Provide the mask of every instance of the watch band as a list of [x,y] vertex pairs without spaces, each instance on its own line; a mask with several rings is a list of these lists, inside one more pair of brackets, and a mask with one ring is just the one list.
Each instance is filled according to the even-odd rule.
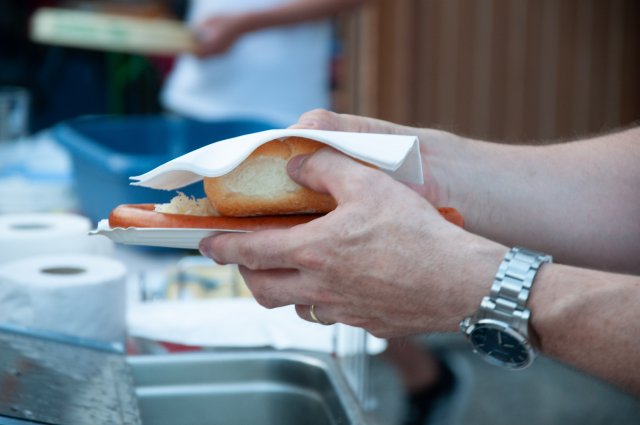
[[460,329],[471,343],[475,351],[490,363],[512,369],[522,369],[530,365],[536,356],[534,346],[536,335],[530,335],[529,328],[530,311],[527,307],[527,301],[536,275],[542,264],[553,260],[551,256],[519,247],[513,247],[505,256],[497,271],[489,295],[484,297],[476,313],[463,319],[460,324]]
[[552,262],[552,256],[520,247],[513,247],[506,255],[499,267],[493,282],[489,296],[482,299],[481,310],[493,317],[511,322],[515,320],[527,322],[531,313],[526,305],[534,279],[542,264]]

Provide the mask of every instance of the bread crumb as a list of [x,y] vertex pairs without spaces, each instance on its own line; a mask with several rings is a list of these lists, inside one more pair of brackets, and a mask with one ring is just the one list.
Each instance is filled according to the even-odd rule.
[[213,207],[210,203],[207,198],[201,198],[197,199],[192,196],[190,197],[179,191],[177,196],[173,197],[169,203],[159,204],[155,204],[155,211],[160,213],[177,214],[200,216],[219,216],[218,212]]

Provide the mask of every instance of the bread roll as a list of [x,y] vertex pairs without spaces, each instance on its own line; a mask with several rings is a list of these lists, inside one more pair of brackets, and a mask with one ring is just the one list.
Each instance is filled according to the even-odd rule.
[[326,213],[336,208],[336,202],[331,196],[315,192],[299,185],[289,178],[286,169],[288,161],[296,155],[313,153],[326,145],[316,141],[298,137],[289,137],[268,142],[258,148],[234,170],[223,176],[204,179],[204,189],[207,197],[214,208],[223,216],[238,217],[291,214]]

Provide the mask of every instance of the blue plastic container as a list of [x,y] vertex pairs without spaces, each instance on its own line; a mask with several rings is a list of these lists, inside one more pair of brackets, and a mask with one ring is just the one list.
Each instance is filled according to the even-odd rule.
[[[276,128],[270,123],[248,120],[229,120],[217,122],[202,122],[171,116],[138,116],[132,117],[86,116],[61,123],[52,130],[57,141],[68,150],[72,158],[74,170],[74,178],[82,212],[95,222],[106,217],[116,205],[128,203],[162,203],[170,200],[174,193],[131,186],[129,177],[142,174],[180,155],[214,142],[241,135]],[[202,184],[196,184],[181,191],[196,196],[203,196]]]

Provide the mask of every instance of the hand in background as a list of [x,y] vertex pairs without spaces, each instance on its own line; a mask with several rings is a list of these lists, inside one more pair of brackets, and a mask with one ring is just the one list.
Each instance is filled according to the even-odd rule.
[[447,167],[444,161],[434,160],[441,150],[441,146],[450,145],[450,141],[458,139],[456,135],[438,130],[424,129],[400,125],[378,119],[346,114],[340,114],[320,109],[316,109],[303,114],[296,123],[289,128],[368,133],[408,135],[419,136],[422,158],[424,185],[413,184],[405,184],[437,207],[450,207],[448,196],[449,189],[441,182],[446,182]]
[[293,0],[264,9],[258,9],[235,15],[223,15],[210,18],[199,25],[196,31],[197,47],[196,54],[201,57],[221,54],[229,50],[237,40],[244,34],[262,29],[280,27],[308,22],[331,17],[342,11],[351,9],[362,4],[365,0]]
[[245,32],[243,24],[242,17],[238,15],[226,15],[224,16],[218,16],[210,18],[199,24],[195,31],[196,45],[196,55],[202,58],[222,54],[228,51],[234,44]]

